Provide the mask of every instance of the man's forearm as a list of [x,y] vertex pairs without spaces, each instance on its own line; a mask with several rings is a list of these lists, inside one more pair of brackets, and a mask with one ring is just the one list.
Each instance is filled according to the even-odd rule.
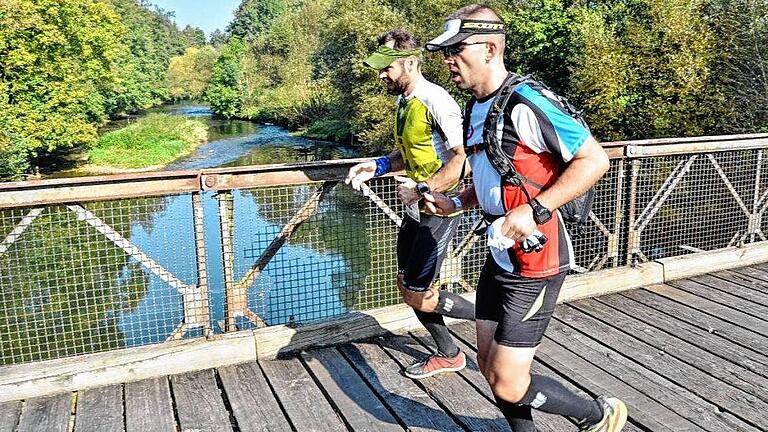
[[609,167],[609,161],[601,147],[598,151],[592,152],[585,157],[575,158],[564,172],[560,176],[555,183],[540,194],[536,199],[545,207],[553,210],[571,201],[585,192],[597,182],[605,173]]
[[455,185],[458,181],[461,175],[462,168],[466,162],[466,158],[463,152],[452,155],[453,156],[446,165],[445,165],[426,181],[431,190],[441,192],[445,191]]

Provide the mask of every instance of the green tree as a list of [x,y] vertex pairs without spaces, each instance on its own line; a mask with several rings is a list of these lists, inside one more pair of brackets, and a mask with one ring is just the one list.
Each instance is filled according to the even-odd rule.
[[190,47],[195,46],[202,46],[206,44],[206,39],[204,31],[200,28],[194,27],[188,25],[180,32],[185,39],[185,45]]
[[190,42],[171,20],[172,15],[160,9],[150,10],[135,0],[109,0],[113,5],[126,29],[125,35],[122,40],[123,50],[117,64],[120,79],[119,84],[108,98],[111,103],[107,111],[112,116],[140,111],[160,103],[169,97],[167,76],[169,63],[171,58],[182,54]]
[[572,39],[573,19],[572,0],[525,0],[514,2],[513,6],[499,10],[507,25],[507,40],[506,61],[509,69],[522,74],[531,74],[558,92],[567,93],[569,89],[570,77],[575,55]]
[[193,47],[187,48],[184,55],[171,58],[168,70],[169,90],[170,97],[174,99],[190,99],[195,100],[201,98],[209,83],[218,54],[214,48],[209,45],[201,47]]
[[768,0],[711,0],[705,11],[704,16],[713,33],[717,35],[713,49],[715,53],[712,69],[713,84],[709,96],[708,104],[721,107],[722,112],[712,123],[708,133],[743,133],[768,132],[768,43]]
[[248,48],[244,40],[233,36],[223,48],[214,68],[209,85],[205,93],[205,98],[211,106],[212,110],[218,114],[228,117],[238,116],[241,110],[243,97],[241,57]]
[[574,73],[574,86],[587,113],[587,117],[596,134],[603,139],[633,139],[701,135],[718,115],[713,107],[702,104],[709,97],[715,36],[701,16],[706,0],[616,0],[602,2],[596,6],[583,7],[577,13],[575,38],[582,52],[577,61]]
[[269,28],[273,20],[285,11],[287,6],[285,0],[243,0],[234,14],[234,19],[227,28],[227,32],[232,36],[242,38],[248,40],[256,37]]
[[116,61],[120,55],[120,38],[124,31],[117,16],[105,0],[6,0],[0,3],[0,127],[5,138],[0,141],[0,153],[16,162],[2,165],[18,174],[29,169],[30,160],[41,154],[92,143],[96,140],[96,125],[105,119],[106,95],[113,89],[117,81],[115,73]]
[[221,48],[227,41],[227,37],[226,33],[216,28],[212,33],[209,40],[210,45],[217,49]]

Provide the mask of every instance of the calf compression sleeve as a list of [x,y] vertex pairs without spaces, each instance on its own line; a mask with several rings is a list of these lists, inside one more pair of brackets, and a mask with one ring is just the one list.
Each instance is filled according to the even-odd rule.
[[443,356],[452,357],[459,353],[459,349],[454,342],[446,326],[442,316],[436,313],[430,313],[424,312],[414,309],[415,314],[424,327],[425,327],[435,341],[438,350]]
[[585,399],[570,391],[559,382],[549,377],[538,375],[531,375],[531,383],[526,393],[518,404],[525,405],[544,412],[571,417],[586,424],[597,424],[603,416],[602,406],[595,400]]
[[444,290],[439,292],[438,305],[434,312],[446,316],[453,318],[469,320],[475,320],[475,305],[458,294]]
[[534,421],[531,412],[531,407],[527,405],[521,405],[506,401],[494,395],[498,407],[504,416],[513,432],[536,432]]

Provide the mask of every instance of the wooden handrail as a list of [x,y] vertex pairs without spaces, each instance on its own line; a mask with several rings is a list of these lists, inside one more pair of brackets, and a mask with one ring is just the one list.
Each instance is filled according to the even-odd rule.
[[[170,195],[180,193],[305,184],[333,180],[343,180],[350,166],[370,158],[356,158],[337,160],[218,168],[189,171],[173,171],[151,172],[0,183],[0,209],[43,205]],[[746,135],[712,136],[629,141],[606,142],[601,144],[612,159],[624,159],[768,148],[768,134],[750,134]]]

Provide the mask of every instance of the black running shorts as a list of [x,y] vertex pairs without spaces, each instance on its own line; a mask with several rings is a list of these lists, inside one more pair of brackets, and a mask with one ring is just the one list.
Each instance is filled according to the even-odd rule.
[[539,345],[553,313],[559,293],[567,272],[544,278],[531,278],[514,275],[498,266],[489,253],[480,274],[476,296],[476,319],[499,322],[494,337],[497,344],[512,347],[535,347]]
[[433,280],[439,272],[448,244],[458,228],[460,217],[442,217],[421,213],[419,223],[409,216],[405,214],[397,239],[397,251],[398,273],[404,275],[404,283],[407,288],[414,291],[424,291],[428,290]]

